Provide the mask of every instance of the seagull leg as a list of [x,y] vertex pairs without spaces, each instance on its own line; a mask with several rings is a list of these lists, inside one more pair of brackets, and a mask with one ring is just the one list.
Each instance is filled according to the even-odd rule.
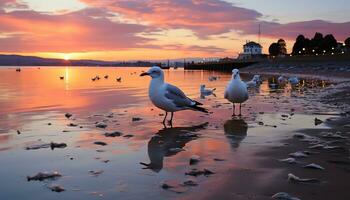
[[171,112],[171,118],[169,122],[169,123],[171,126],[172,127],[173,114],[175,113]]
[[241,111],[241,104],[240,102],[239,111],[239,116],[242,116]]
[[167,116],[168,112],[165,112],[165,116],[162,123],[165,125],[165,123]]
[[235,116],[235,104],[233,102],[233,112],[232,116]]

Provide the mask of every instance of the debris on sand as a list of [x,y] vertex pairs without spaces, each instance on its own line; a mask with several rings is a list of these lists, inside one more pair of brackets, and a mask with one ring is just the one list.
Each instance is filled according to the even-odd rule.
[[196,155],[192,155],[190,159],[189,164],[192,165],[197,164],[200,160],[200,156]]
[[324,170],[325,168],[321,166],[314,163],[310,163],[312,164],[305,165],[304,168],[316,169],[320,170]]
[[300,199],[296,197],[292,197],[292,196],[285,192],[279,192],[275,194],[270,198],[280,200],[300,200]]
[[17,132],[18,135],[21,134],[21,133],[18,129]]
[[289,173],[288,176],[288,181],[292,182],[303,183],[320,183],[320,180],[313,178],[301,178],[291,173]]
[[304,158],[308,156],[304,153],[300,151],[296,151],[298,152],[290,153],[289,156],[296,158]]
[[67,126],[72,127],[77,127],[79,125],[74,123],[70,123],[68,124],[67,125]]
[[97,145],[105,146],[108,144],[106,143],[101,141],[97,141],[93,143]]
[[94,170],[90,170],[89,173],[92,175],[97,177],[98,176],[104,172],[103,170],[99,170],[95,171]]
[[106,128],[107,126],[108,125],[103,122],[98,122],[96,125],[97,128]]
[[193,186],[191,187],[196,186],[198,185],[198,183],[192,180],[187,180],[183,182],[183,185],[186,186]]
[[134,137],[134,135],[130,134],[126,134],[128,135],[124,135],[123,137],[128,138]]
[[27,176],[27,181],[42,181],[46,179],[55,179],[62,176],[63,175],[59,174],[56,170],[55,172],[40,172],[33,176]]
[[50,147],[53,151],[55,148],[63,148],[67,147],[67,144],[65,143],[56,143],[52,142],[50,143]]
[[50,189],[52,190],[50,191],[59,192],[57,193],[62,192],[66,190],[62,187],[58,185],[51,185],[47,187]]
[[323,123],[323,121],[317,118],[315,118],[314,121],[315,126],[316,126]]
[[35,150],[45,148],[51,148],[53,150],[56,148],[63,148],[67,147],[67,144],[63,143],[56,143],[52,142],[50,143],[36,144],[29,146],[25,147],[26,150]]
[[320,136],[324,138],[335,139],[347,139],[347,137],[343,136],[340,135],[339,132],[335,133],[329,132],[321,132]]
[[212,160],[220,162],[222,161],[226,161],[226,159],[219,158],[215,158]]
[[108,79],[108,75],[105,75],[104,78],[107,79]]
[[113,132],[107,132],[103,134],[107,137],[118,137],[124,134],[120,133],[122,132],[115,131]]
[[177,193],[181,193],[186,192],[187,188],[185,187],[183,186],[185,185],[180,184],[176,181],[172,180],[167,180],[169,181],[165,181],[161,183],[161,188],[165,189],[163,190],[167,190]]
[[65,116],[68,120],[72,115],[71,113],[66,113]]
[[294,164],[297,163],[295,158],[288,158],[284,159],[279,159],[280,162],[285,162],[290,164]]
[[185,173],[185,175],[194,176],[196,177],[197,176],[201,175],[208,176],[212,174],[213,174],[215,173],[207,169],[200,170],[196,169],[192,169],[191,171]]
[[143,119],[139,117],[132,117],[132,121],[134,122],[137,121],[141,121]]

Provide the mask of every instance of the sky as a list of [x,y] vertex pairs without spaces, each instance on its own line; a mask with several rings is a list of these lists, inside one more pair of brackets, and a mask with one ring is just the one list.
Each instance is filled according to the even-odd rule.
[[242,50],[242,46],[247,41],[258,41],[258,27],[261,26],[261,37],[260,42],[263,47],[263,51],[267,53],[269,45],[281,38],[286,40],[289,52],[296,37],[301,34],[311,38],[316,31],[325,34],[332,33],[339,41],[343,41],[350,36],[350,13],[347,9],[350,5],[350,1],[346,0],[257,0],[49,0],[0,0],[0,54],[15,54],[68,59],[91,59],[124,61],[131,60],[146,60],[169,59],[192,57],[202,58],[215,57],[236,57]]

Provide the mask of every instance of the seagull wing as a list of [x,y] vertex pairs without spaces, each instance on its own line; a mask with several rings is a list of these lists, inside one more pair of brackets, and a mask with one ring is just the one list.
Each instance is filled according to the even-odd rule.
[[168,84],[166,84],[165,87],[165,97],[172,101],[177,107],[190,107],[196,104],[196,102],[192,100],[187,97],[186,96],[178,87]]

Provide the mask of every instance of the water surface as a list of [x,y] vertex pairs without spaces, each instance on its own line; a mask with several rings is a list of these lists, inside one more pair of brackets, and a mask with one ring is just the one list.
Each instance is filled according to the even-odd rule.
[[[276,81],[276,77],[266,76],[262,85],[249,91],[250,97],[242,109],[243,117],[232,118],[232,105],[223,98],[224,89],[232,75],[223,73],[203,71],[165,70],[165,80],[180,87],[188,96],[203,103],[210,111],[209,115],[191,111],[183,111],[175,114],[173,128],[165,128],[161,123],[164,113],[152,105],[148,98],[149,77],[139,77],[139,74],[148,68],[76,67],[34,67],[22,68],[22,72],[16,72],[14,68],[1,67],[0,72],[1,76],[0,83],[0,155],[1,199],[144,199],[185,198],[208,188],[214,190],[225,182],[225,174],[228,170],[243,169],[258,170],[256,152],[267,146],[282,145],[279,141],[289,136],[294,130],[314,127],[314,118],[326,119],[326,115],[314,116],[313,112],[337,111],[319,103],[318,93],[332,83],[322,80],[302,80],[299,88],[288,85],[271,87]],[[163,181],[175,181],[180,183],[189,179],[197,181],[199,185],[195,187],[184,187],[179,189],[181,193],[165,190],[160,187]],[[58,171],[64,176],[58,179],[39,182],[27,182],[26,177],[44,171]],[[68,147],[61,149],[50,149],[26,150],[25,147],[48,142],[66,142]],[[213,170],[215,174],[208,177],[201,176],[196,178],[184,175],[193,168]],[[210,88],[216,88],[216,95],[200,99],[199,84],[204,84]],[[106,137],[102,134],[113,131],[119,131],[126,135],[130,134],[134,137]],[[67,191],[60,193],[52,192],[46,187],[54,184],[62,185]],[[199,155],[201,160],[196,166],[189,166],[189,158],[193,155]],[[94,127],[99,121],[109,125],[104,129]],[[93,171],[104,170],[99,176],[93,176],[88,172]],[[209,76],[219,76],[218,81],[208,81]],[[243,74],[241,79],[249,80],[253,75]],[[170,152],[171,148],[183,148],[181,152]],[[95,145],[96,141],[107,142],[106,146]],[[69,120],[64,116],[67,112],[74,114]],[[198,137],[182,137],[190,132]],[[140,117],[141,121],[132,121],[132,117]],[[92,81],[97,74],[102,79]],[[66,126],[71,123],[77,124],[77,127]],[[138,163],[149,163],[149,168]],[[274,176],[273,171],[265,176]],[[115,79],[119,77],[123,79],[119,82]],[[224,161],[214,161],[220,158]]]

